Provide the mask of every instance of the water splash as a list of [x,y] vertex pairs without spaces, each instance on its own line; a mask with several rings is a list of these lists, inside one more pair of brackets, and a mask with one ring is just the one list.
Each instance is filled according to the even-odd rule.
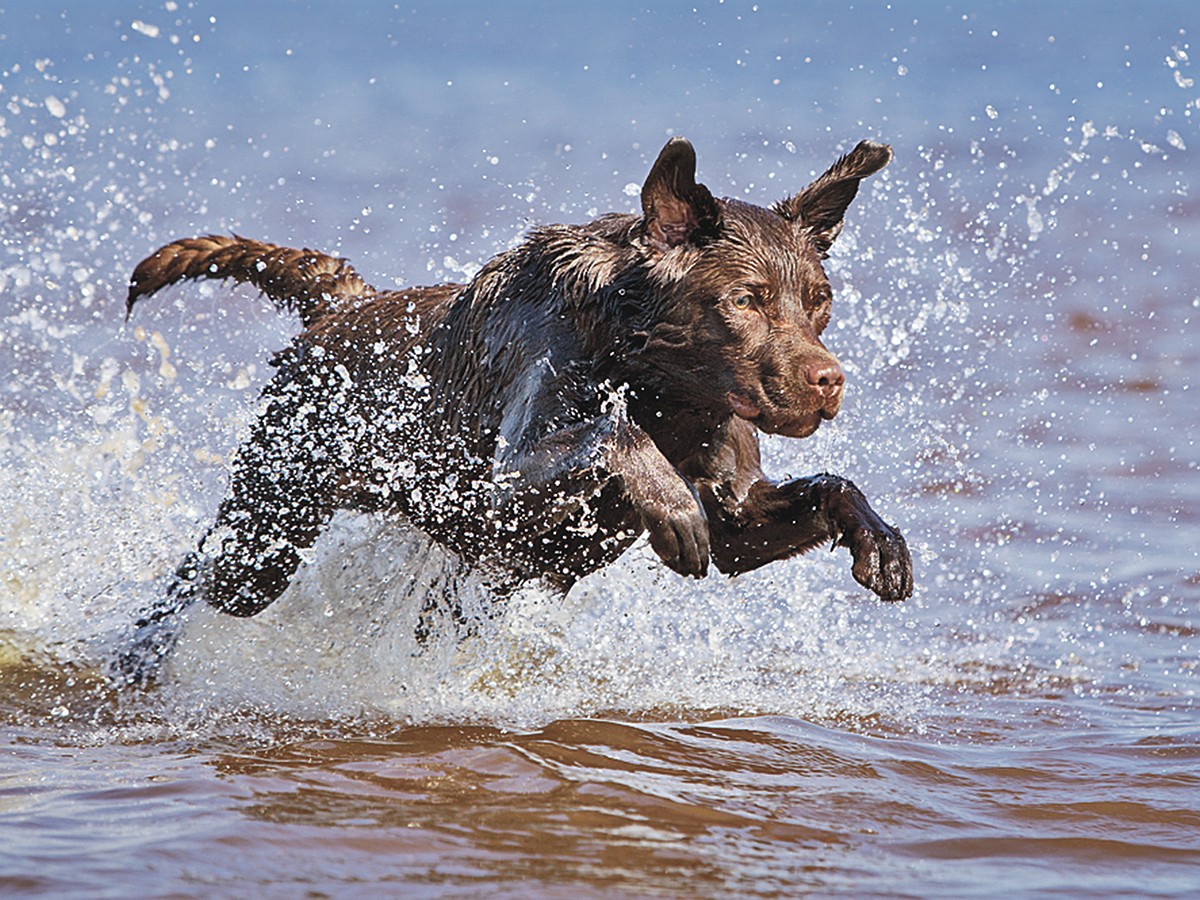
[[[1166,421],[1191,383],[1165,357],[1194,365],[1195,354],[1177,334],[1150,329],[1132,345],[1112,338],[1148,321],[1144,284],[1194,297],[1194,281],[1173,251],[1189,232],[1187,155],[1197,109],[1186,47],[1177,44],[1157,66],[1170,97],[1155,96],[1153,120],[1131,122],[1081,99],[1053,123],[995,99],[970,125],[928,130],[864,196],[831,264],[839,305],[828,336],[852,380],[843,416],[808,442],[767,441],[773,474],[842,471],[860,483],[909,534],[920,561],[921,594],[906,608],[879,607],[851,585],[842,558],[820,554],[733,581],[685,582],[661,571],[644,547],[560,601],[528,590],[471,636],[417,649],[411,637],[421,586],[452,575],[434,550],[372,518],[344,517],[286,598],[248,623],[195,609],[166,688],[133,707],[219,716],[241,707],[303,716],[384,715],[421,721],[475,718],[520,723],[616,710],[635,715],[703,710],[782,712],[812,718],[889,716],[899,727],[922,728],[941,697],[1058,686],[1087,691],[1129,660],[1096,647],[1104,628],[1186,628],[1175,604],[1195,596],[1192,582],[1151,587],[1134,560],[1149,544],[1130,541],[1140,514],[1117,510],[1123,474],[1140,461],[1188,479],[1190,439]],[[0,605],[0,625],[14,665],[99,672],[132,611],[148,601],[209,521],[264,377],[266,353],[289,333],[253,296],[205,285],[151,311],[138,327],[119,330],[121,295],[130,264],[176,229],[262,221],[287,233],[308,231],[317,203],[333,219],[345,192],[355,237],[365,219],[381,234],[384,204],[398,220],[424,213],[422,196],[401,182],[329,188],[315,201],[291,190],[300,166],[246,121],[185,129],[198,66],[186,49],[206,28],[132,21],[122,30],[161,51],[118,52],[89,79],[59,76],[53,59],[12,62],[0,77],[0,188],[0,279],[3,369],[17,372],[0,412]],[[432,270],[468,274],[512,233],[481,221],[487,246],[471,247],[439,223],[422,249]],[[819,152],[787,128],[764,146],[753,180],[734,172],[727,181],[757,202],[775,200],[774,166]],[[497,188],[521,214],[553,200],[548,172],[522,172]],[[634,167],[602,156],[607,199],[582,195],[581,208],[618,206]],[[1132,397],[1162,446],[1116,448]],[[38,710],[72,709],[73,686],[48,678]],[[534,138],[503,153],[505,166],[537,158],[543,147]],[[1127,231],[1132,218],[1174,223],[1142,240]],[[1081,503],[1097,527],[1081,536],[1072,514]],[[1177,522],[1189,521],[1178,496],[1160,501]],[[465,189],[455,202],[468,211],[481,200]],[[707,153],[742,153],[733,139]]]

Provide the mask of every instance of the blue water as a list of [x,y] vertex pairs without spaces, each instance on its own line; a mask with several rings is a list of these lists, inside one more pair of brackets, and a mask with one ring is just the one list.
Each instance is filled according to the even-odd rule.
[[[1196,181],[1200,92],[1195,4],[1002,3],[384,4],[175,3],[12,5],[0,12],[0,734],[0,891],[62,896],[361,893],[593,896],[1133,894],[1190,895],[1200,881],[1200,729],[1197,710],[1200,479],[1194,380],[1200,364]],[[677,580],[643,546],[560,602],[530,593],[476,643],[412,655],[410,586],[435,575],[414,538],[366,516],[341,518],[289,595],[253,621],[195,611],[166,684],[147,696],[114,689],[99,675],[116,634],[211,520],[272,353],[297,329],[248,292],[212,285],[175,288],[121,323],[128,273],[161,242],[224,231],[346,256],[379,287],[464,278],[535,224],[637,209],[637,190],[659,148],[674,133],[690,137],[711,190],[766,205],[797,190],[863,137],[891,143],[896,160],[863,188],[828,264],[837,299],[827,341],[848,371],[848,394],[840,417],[806,441],[767,440],[773,474],[837,471],[853,479],[906,534],[917,561],[917,596],[902,606],[880,606],[851,581],[845,556],[820,553],[735,579]]]

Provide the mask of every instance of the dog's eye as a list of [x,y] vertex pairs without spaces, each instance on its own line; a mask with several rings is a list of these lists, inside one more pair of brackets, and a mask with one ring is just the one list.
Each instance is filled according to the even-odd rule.
[[740,310],[748,310],[753,304],[753,297],[748,294],[743,294],[735,297],[732,301],[733,308]]

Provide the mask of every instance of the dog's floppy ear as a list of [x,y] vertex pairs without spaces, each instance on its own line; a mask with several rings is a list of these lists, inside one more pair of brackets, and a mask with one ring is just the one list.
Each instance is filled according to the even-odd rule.
[[641,190],[644,235],[654,249],[663,251],[715,233],[720,217],[719,207],[706,186],[695,183],[696,155],[691,143],[682,137],[672,137],[662,149]]
[[811,184],[794,196],[777,204],[774,210],[809,235],[821,254],[826,254],[843,227],[843,218],[847,208],[856,195],[861,180],[885,167],[892,158],[892,151],[889,145],[863,140],[849,153],[841,158]]

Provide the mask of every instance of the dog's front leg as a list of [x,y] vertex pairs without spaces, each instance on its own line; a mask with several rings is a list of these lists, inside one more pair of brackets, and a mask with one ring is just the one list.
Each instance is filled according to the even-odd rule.
[[879,517],[860,490],[846,479],[824,474],[776,484],[765,480],[755,482],[741,502],[723,495],[718,486],[704,484],[699,491],[711,523],[714,564],[729,575],[749,571],[772,561],[796,555],[826,541],[851,549],[854,579],[886,601],[903,600],[913,593],[912,559],[902,534]]
[[710,531],[707,516],[695,487],[680,474],[663,455],[651,438],[640,428],[630,423],[616,433],[607,455],[606,468],[618,478],[631,505],[641,518],[641,526],[646,529],[651,546],[666,565],[682,575],[701,577],[707,575],[710,553]]
[[499,467],[496,519],[502,529],[521,535],[541,534],[580,511],[614,481],[619,487],[619,503],[627,509],[626,526],[630,532],[647,532],[651,546],[664,563],[680,574],[701,577],[707,573],[709,558],[709,530],[707,516],[694,487],[666,459],[651,438],[640,428],[624,418],[606,415],[555,431],[504,456]]

